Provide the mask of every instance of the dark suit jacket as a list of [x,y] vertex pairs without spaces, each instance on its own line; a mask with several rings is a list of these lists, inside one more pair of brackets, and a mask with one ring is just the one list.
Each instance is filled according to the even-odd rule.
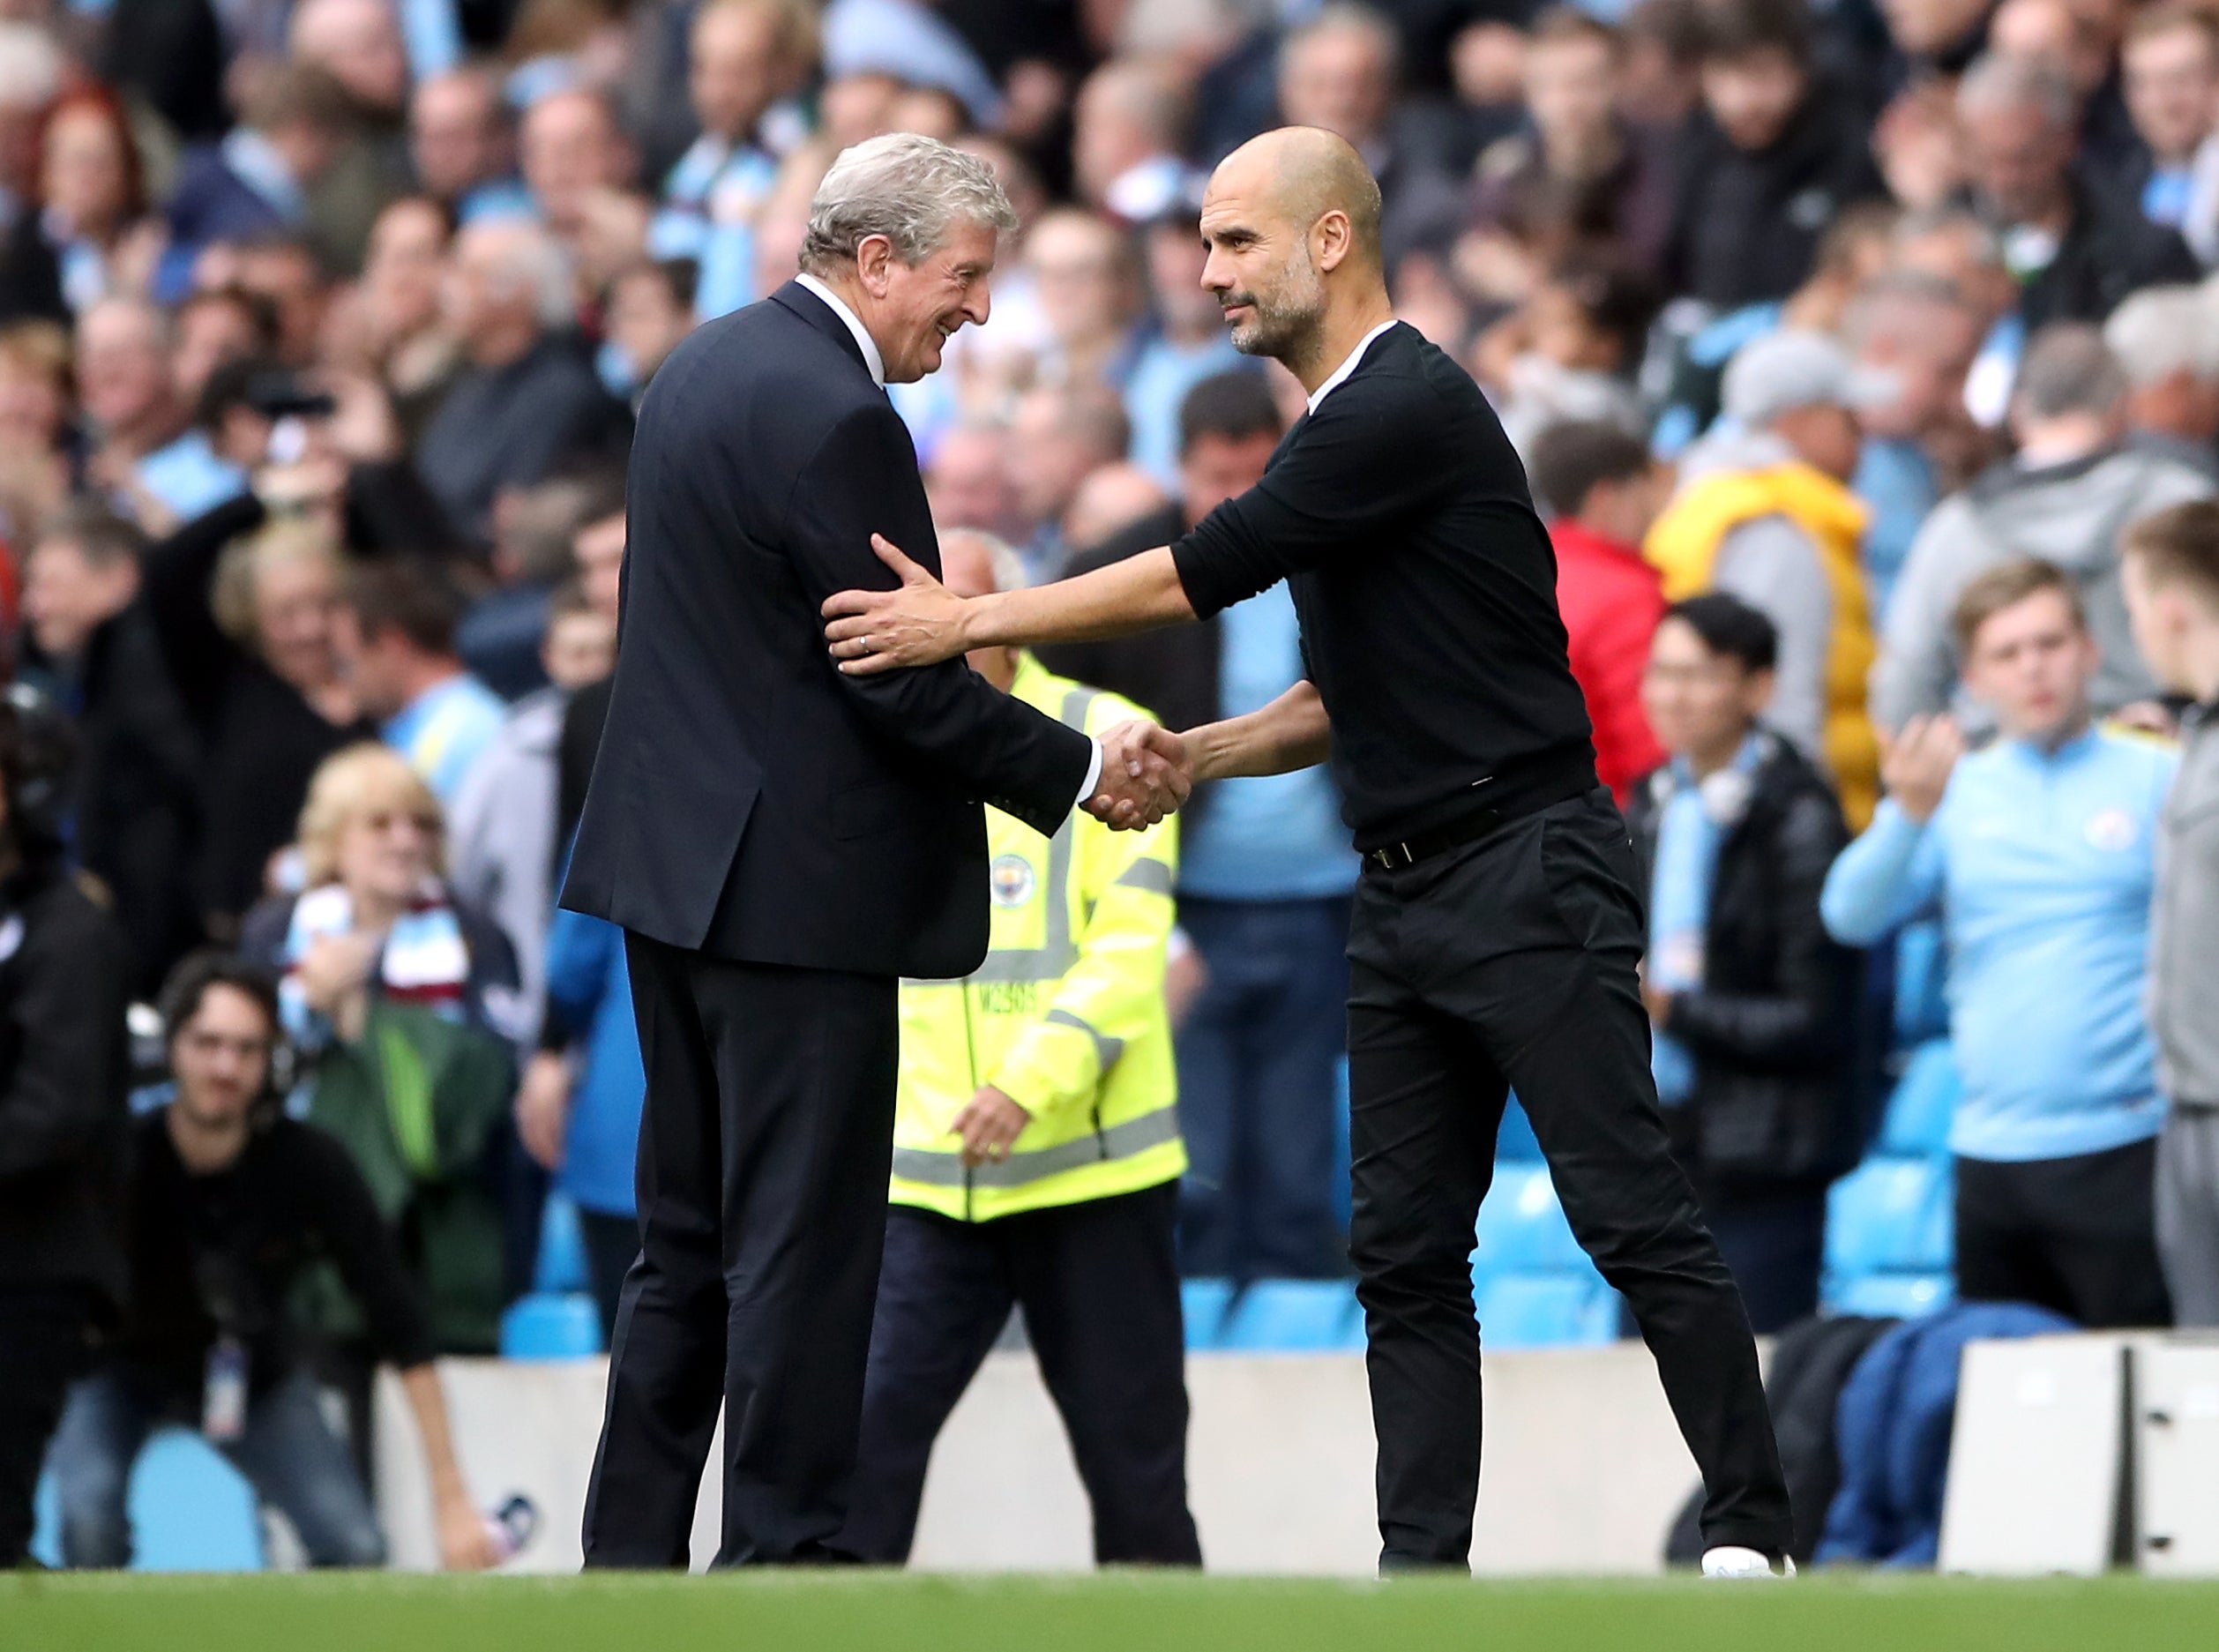
[[1092,756],[1086,736],[997,692],[960,662],[859,678],[838,673],[826,647],[818,608],[834,591],[893,584],[869,545],[875,530],[937,572],[938,548],[910,437],[836,315],[796,283],[695,331],[659,370],[642,405],[629,477],[629,534],[617,669],[563,902],[666,944],[736,961],[918,976],[961,976],[983,960],[989,933],[983,800],[1051,834],[1073,805]]

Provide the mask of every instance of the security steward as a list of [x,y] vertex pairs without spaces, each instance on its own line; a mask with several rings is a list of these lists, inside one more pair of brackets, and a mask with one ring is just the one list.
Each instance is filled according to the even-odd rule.
[[[991,945],[982,967],[960,982],[904,981],[900,990],[900,1060],[889,1220],[868,1366],[857,1475],[841,1547],[873,1563],[900,1565],[910,1551],[930,1451],[938,1432],[1018,1304],[1092,1504],[1097,1562],[1199,1566],[1199,1537],[1186,1502],[1184,1341],[1174,1240],[1177,1182],[1187,1162],[1177,1121],[1175,1066],[1164,992],[1167,943],[1174,923],[1175,825],[1123,833],[1074,812],[1050,839],[990,807]],[[1056,676],[1020,650],[992,647],[970,655],[970,664],[997,686],[1076,729],[1093,734],[1138,714],[1131,703]],[[951,588],[980,595],[1023,581],[1012,552],[984,534],[959,532],[941,539],[945,576]]]

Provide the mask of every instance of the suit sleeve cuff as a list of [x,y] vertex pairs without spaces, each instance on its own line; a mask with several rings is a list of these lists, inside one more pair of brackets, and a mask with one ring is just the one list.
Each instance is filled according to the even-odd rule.
[[1074,809],[1081,809],[1096,792],[1102,775],[1104,764],[1104,751],[1100,739],[1089,736],[1091,757],[1085,781],[1073,803]]

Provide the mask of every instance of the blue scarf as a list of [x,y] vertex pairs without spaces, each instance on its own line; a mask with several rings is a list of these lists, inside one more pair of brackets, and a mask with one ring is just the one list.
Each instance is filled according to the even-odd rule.
[[[1745,811],[1754,774],[1767,755],[1766,739],[1752,731],[1730,765],[1698,783],[1685,758],[1677,758],[1651,782],[1662,796],[1650,895],[1650,936],[1645,974],[1652,984],[1670,993],[1699,990],[1705,983],[1707,923],[1720,844]],[[1661,1030],[1653,1038],[1652,1068],[1662,1104],[1683,1104],[1693,1092],[1695,1079],[1694,1057],[1683,1042]]]

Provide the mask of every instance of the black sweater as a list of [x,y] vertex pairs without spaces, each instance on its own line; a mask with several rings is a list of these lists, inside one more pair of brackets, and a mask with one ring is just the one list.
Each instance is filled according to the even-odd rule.
[[116,1349],[133,1377],[166,1399],[190,1400],[199,1394],[208,1350],[220,1333],[235,1336],[247,1349],[250,1386],[258,1394],[281,1377],[300,1357],[286,1304],[303,1270],[318,1260],[330,1260],[360,1305],[379,1354],[403,1370],[430,1361],[435,1350],[424,1312],[369,1191],[340,1143],[313,1125],[280,1117],[253,1134],[231,1168],[212,1175],[190,1174],[177,1154],[161,1109],[133,1124],[130,1205],[131,1308]]
[[1556,602],[1554,551],[1533,508],[1523,470],[1493,411],[1466,371],[1410,326],[1397,323],[1371,343],[1356,370],[1287,434],[1258,486],[1221,505],[1171,548],[1192,608],[1205,618],[1286,577],[1300,616],[1305,658],[1332,721],[1334,768],[1359,849],[1393,842],[1489,807],[1515,817],[1595,786],[1590,730]]
[[50,857],[0,883],[0,1289],[76,1286],[113,1303],[123,1292],[122,1185],[129,1068],[125,1014],[128,972],[122,933]]

